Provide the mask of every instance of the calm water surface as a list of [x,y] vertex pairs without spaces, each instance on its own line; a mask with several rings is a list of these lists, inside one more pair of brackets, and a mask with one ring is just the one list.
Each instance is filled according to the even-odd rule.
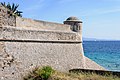
[[105,68],[109,70],[118,71],[120,71],[120,41],[84,41],[83,44],[85,55],[86,56],[93,60]]

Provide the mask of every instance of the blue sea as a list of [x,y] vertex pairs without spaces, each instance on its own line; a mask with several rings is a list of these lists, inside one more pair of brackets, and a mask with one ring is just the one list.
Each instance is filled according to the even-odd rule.
[[120,41],[83,41],[83,45],[85,56],[89,57],[91,59],[108,70],[115,71],[120,71]]

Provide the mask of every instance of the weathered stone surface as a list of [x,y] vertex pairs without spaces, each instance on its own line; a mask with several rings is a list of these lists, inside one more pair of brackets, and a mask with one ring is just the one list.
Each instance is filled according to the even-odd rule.
[[[17,42],[7,42],[3,43],[5,44],[5,50],[7,54],[13,56],[13,62],[12,60],[11,65],[6,66],[5,64],[4,68],[0,67],[2,71],[1,70],[1,75],[0,77],[7,77],[8,75],[12,75],[12,73],[14,73],[13,78],[14,76],[13,80],[17,79],[18,80],[22,78],[22,74],[23,76],[25,72],[26,73],[27,70],[28,72],[30,68],[34,68],[36,66],[42,66],[47,65],[51,66],[55,69],[62,71],[68,71],[70,69],[75,68],[79,68],[77,67],[83,68],[82,62],[82,58],[80,51],[81,51],[79,45],[81,44],[65,44],[49,43],[50,44],[46,43],[33,43]],[[21,76],[21,78],[19,77],[16,76]],[[73,49],[74,48],[76,49]],[[7,63],[7,60],[6,61]]]
[[85,62],[84,60],[85,65],[85,69],[96,70],[104,70],[106,69],[100,66],[100,65],[88,58],[84,56],[85,58]]
[[[34,43],[16,42],[4,42],[5,48],[5,50],[7,54],[12,56],[13,60],[11,63],[12,64],[4,67],[5,68],[0,67],[1,71],[1,75],[0,77],[4,77],[3,76],[7,78],[6,80],[11,78],[11,80],[21,80],[23,76],[27,72],[36,67],[37,66],[43,66],[48,65],[53,67],[54,69],[62,71],[67,71],[71,69],[78,68],[84,68],[83,63],[83,57],[81,51],[82,51],[80,45],[82,44],[66,44],[48,43]],[[86,68],[93,69],[104,69],[92,61],[85,58],[88,65],[86,65]],[[12,76],[9,76],[10,75]]]

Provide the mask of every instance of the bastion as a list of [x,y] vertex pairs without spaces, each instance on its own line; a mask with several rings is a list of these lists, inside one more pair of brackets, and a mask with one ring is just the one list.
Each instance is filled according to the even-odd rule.
[[82,21],[75,17],[69,17],[66,21],[65,19],[64,24],[55,23],[51,22],[36,20],[24,18],[19,17],[11,16],[7,13],[7,9],[0,5],[0,80],[23,80],[23,77],[33,69],[38,66],[46,66],[48,65],[52,67],[56,70],[67,72],[68,71],[71,69],[86,69],[101,70],[105,70],[105,69],[93,61],[86,57],[84,55],[82,43]]

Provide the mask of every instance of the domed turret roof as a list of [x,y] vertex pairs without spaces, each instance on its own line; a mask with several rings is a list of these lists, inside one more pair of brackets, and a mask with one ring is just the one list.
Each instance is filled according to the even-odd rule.
[[74,16],[67,18],[67,20],[65,21],[72,20],[80,20],[76,17],[72,17]]
[[72,16],[68,18],[65,20],[68,22],[83,22],[81,21],[76,17]]

